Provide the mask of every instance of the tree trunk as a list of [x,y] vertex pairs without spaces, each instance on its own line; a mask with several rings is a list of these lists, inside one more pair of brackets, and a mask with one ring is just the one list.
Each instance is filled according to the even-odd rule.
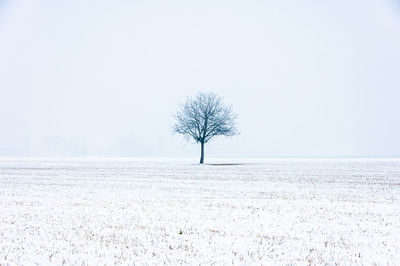
[[203,164],[204,162],[204,142],[201,142],[201,153],[200,164]]

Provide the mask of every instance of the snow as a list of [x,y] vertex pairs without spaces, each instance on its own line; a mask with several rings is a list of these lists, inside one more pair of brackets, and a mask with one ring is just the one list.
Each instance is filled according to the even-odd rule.
[[400,160],[396,159],[208,159],[209,165],[197,165],[197,159],[95,158],[0,158],[0,265],[59,265],[166,264],[170,265],[185,264],[227,265],[334,264],[357,265],[363,264],[400,265]]

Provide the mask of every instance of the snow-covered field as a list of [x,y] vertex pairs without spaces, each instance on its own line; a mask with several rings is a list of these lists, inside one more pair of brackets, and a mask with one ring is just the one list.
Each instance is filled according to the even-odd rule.
[[197,159],[26,159],[0,158],[0,265],[54,265],[167,264],[237,265],[316,264],[365,265],[400,265],[400,160],[372,159],[320,159],[256,159],[209,159],[208,162],[220,165],[196,165]]

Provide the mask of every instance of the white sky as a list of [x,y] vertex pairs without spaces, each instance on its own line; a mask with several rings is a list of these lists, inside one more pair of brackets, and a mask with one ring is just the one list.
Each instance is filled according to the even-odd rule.
[[233,138],[217,138],[206,146],[206,156],[396,156],[400,156],[400,2],[395,0],[265,1],[71,1],[0,1],[0,156],[45,156],[49,155],[72,156],[199,156],[199,146],[186,143],[182,137],[172,135],[170,127],[179,104],[187,97],[199,91],[214,91],[232,105],[239,118],[240,135]]

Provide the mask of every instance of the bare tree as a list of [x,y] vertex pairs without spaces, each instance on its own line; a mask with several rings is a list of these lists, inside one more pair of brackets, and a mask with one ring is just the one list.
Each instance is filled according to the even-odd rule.
[[176,133],[183,134],[185,137],[194,139],[196,142],[201,144],[201,153],[200,164],[204,164],[204,144],[211,140],[213,137],[222,135],[225,136],[233,136],[238,134],[237,125],[237,115],[232,110],[231,106],[225,106],[221,97],[219,97],[214,93],[199,93],[194,97],[189,97],[177,113],[175,117],[176,120],[172,130]]

